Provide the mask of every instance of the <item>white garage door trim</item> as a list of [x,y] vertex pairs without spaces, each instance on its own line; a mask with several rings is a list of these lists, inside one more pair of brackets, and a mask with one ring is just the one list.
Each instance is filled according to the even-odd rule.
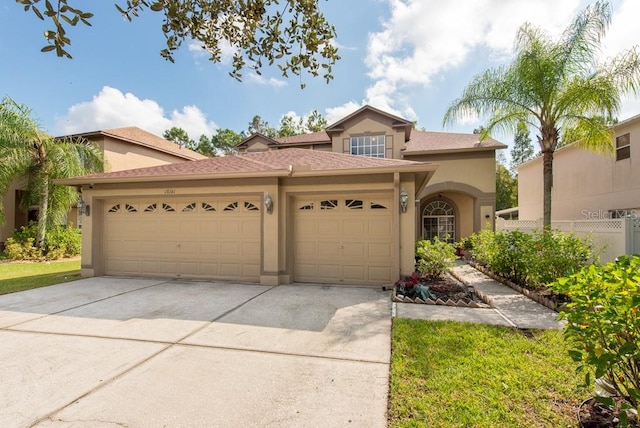
[[299,197],[294,199],[293,209],[294,227],[294,280],[300,282],[379,285],[393,282],[393,232],[392,193],[365,196],[350,194],[329,195],[321,197]]
[[120,198],[104,200],[103,251],[105,274],[123,276],[153,276],[224,279],[259,282],[261,261],[261,230],[259,197],[224,197],[226,198],[206,197],[168,197],[149,199]]

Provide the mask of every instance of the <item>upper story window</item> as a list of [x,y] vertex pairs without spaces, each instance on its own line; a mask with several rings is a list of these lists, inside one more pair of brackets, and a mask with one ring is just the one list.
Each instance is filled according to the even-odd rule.
[[385,156],[385,135],[375,135],[371,136],[367,135],[368,136],[363,136],[351,137],[350,142],[350,153],[353,155],[358,155],[371,157],[384,158]]
[[630,158],[630,134],[628,133],[623,135],[616,137],[616,161]]

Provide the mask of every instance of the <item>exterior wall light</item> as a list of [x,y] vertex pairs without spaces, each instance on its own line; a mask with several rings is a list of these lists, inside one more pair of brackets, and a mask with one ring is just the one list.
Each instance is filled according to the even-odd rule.
[[272,214],[274,205],[273,202],[273,201],[269,193],[266,193],[264,197],[264,204],[266,208],[268,214]]
[[90,205],[86,204],[85,203],[81,195],[80,198],[77,203],[77,208],[80,215],[85,214],[83,215],[90,216]]
[[408,207],[408,203],[409,195],[404,188],[400,194],[400,203],[401,211],[402,213],[406,213]]

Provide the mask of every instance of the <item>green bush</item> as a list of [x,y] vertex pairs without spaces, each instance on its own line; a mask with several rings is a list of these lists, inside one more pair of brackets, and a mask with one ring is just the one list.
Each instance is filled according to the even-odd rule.
[[506,233],[495,233],[494,240],[495,251],[489,265],[492,270],[511,280],[521,284],[526,283],[531,273],[531,269],[534,262],[534,258],[533,251],[535,247],[533,243],[534,239],[533,235],[518,231]]
[[482,230],[471,235],[468,239],[471,244],[471,253],[478,263],[485,265],[491,265],[494,259],[497,249],[496,250],[495,234],[489,229],[482,229]]
[[[563,332],[574,348],[569,352],[573,359],[581,364],[578,369],[584,370],[590,367],[594,369],[596,378],[604,378],[639,411],[640,409],[640,255],[624,256],[603,266],[591,265],[568,277],[561,278],[549,286],[556,292],[569,296],[570,301],[561,312],[561,317],[569,321]],[[586,371],[585,384],[591,385],[590,372]]]
[[595,262],[597,258],[597,253],[594,248],[593,241],[587,238],[579,238],[572,234],[568,234],[552,230],[545,232],[536,231],[533,235],[533,243],[535,247],[535,254],[532,260],[532,271],[529,280],[532,285],[547,284],[555,281],[559,278],[571,275],[579,271],[584,267]]
[[491,270],[529,289],[537,289],[561,277],[568,276],[579,271],[583,267],[595,262],[597,255],[591,240],[553,230],[543,231],[535,231],[530,234],[519,231],[501,232],[494,233],[486,229],[472,235],[468,239],[471,243],[472,253],[477,262],[484,265]]
[[35,240],[37,232],[37,223],[32,222],[20,228],[14,232],[13,236],[6,240],[4,253],[7,258],[14,260],[29,260],[46,259],[50,260],[79,255],[81,251],[81,234],[80,230],[72,227],[56,226],[48,229],[44,248],[37,248],[35,244]]
[[450,269],[454,265],[454,261],[456,257],[455,250],[453,245],[444,241],[440,241],[436,236],[433,240],[427,240],[423,239],[416,242],[416,270],[424,277],[431,279],[436,279],[440,277]]

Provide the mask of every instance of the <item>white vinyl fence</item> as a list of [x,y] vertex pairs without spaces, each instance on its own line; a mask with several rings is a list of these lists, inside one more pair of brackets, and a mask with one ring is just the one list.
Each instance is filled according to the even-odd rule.
[[[591,238],[596,249],[603,249],[600,255],[600,262],[605,263],[612,261],[620,255],[640,253],[640,219],[625,218],[623,219],[580,220],[552,221],[552,228],[567,233],[572,233],[576,236]],[[536,220],[508,220],[496,218],[496,231],[507,231],[518,230],[524,232],[532,232],[536,230],[542,230],[543,224],[542,219]]]

